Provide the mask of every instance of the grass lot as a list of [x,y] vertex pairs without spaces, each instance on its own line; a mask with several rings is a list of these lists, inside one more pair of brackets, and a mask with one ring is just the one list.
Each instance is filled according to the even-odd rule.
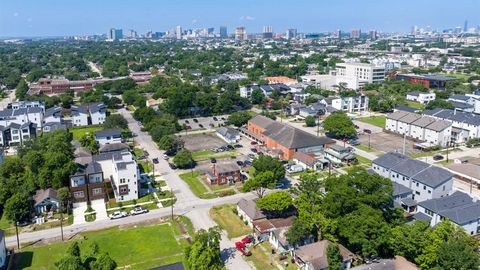
[[409,100],[406,100],[405,102],[407,106],[411,107],[416,109],[423,110],[425,109],[425,105],[418,102],[413,101]]
[[200,174],[197,172],[193,172],[193,174],[189,172],[187,173],[183,173],[179,175],[182,180],[186,182],[194,194],[198,197],[204,199],[211,199],[217,197],[215,194],[209,193],[208,192],[207,188],[203,185],[202,180],[200,178]]
[[[181,235],[176,223],[168,222],[150,226],[135,227],[122,229],[118,227],[99,231],[80,233],[84,240],[79,241],[82,253],[86,253],[90,244],[95,241],[100,246],[100,251],[107,252],[118,263],[118,269],[150,269],[157,266],[173,263],[182,260],[182,247],[186,245],[186,241],[177,241],[175,237]],[[69,242],[51,244],[39,247],[29,247],[25,248],[19,253],[20,259],[20,264],[16,269],[35,269],[40,270],[52,269],[55,261],[58,261],[65,253],[65,251],[70,244]]]
[[442,76],[455,78],[462,79],[466,81],[471,77],[471,75],[465,74],[439,74],[439,76]]
[[75,127],[68,130],[73,134],[73,140],[79,141],[86,133],[94,133],[94,132],[102,129],[102,127],[100,126],[91,126],[87,127]]
[[[246,235],[252,232],[252,229],[246,225],[244,223],[237,214],[234,213],[233,210],[236,209],[236,205],[230,204],[229,205],[225,205],[214,207],[209,212],[212,218],[221,228],[227,232],[229,238],[234,238]],[[262,267],[257,269],[263,269]]]
[[192,152],[192,158],[196,161],[208,160],[209,159],[213,157],[217,159],[222,159],[234,157],[235,158],[236,151],[234,150],[222,152],[215,153],[212,151],[208,149],[209,150],[204,150],[196,151]]
[[371,148],[369,149],[368,145],[364,145],[360,144],[361,145],[357,145],[354,147],[364,151],[369,152],[375,152],[374,148],[373,147],[369,147]]
[[[298,269],[297,265],[291,263],[291,256],[290,256],[282,261],[279,260],[279,254],[271,255],[271,246],[268,242],[264,242],[254,247],[249,247],[252,254],[251,256],[245,258],[253,263],[257,269],[274,270],[278,270],[277,265],[280,265],[282,269],[289,270],[293,270]],[[286,268],[282,262],[288,262],[288,266]]]
[[385,128],[386,118],[385,116],[371,116],[373,117],[358,118],[355,120],[369,124],[377,126],[381,128]]
[[[60,227],[60,221],[49,221],[42,224],[36,224],[30,225],[23,227],[18,227],[19,231],[20,232],[18,233],[35,231],[47,229],[58,227]],[[4,231],[6,236],[14,235],[15,233],[15,228],[12,222],[6,219],[5,215],[3,215],[0,220],[0,229]],[[64,218],[63,226],[64,225],[65,226],[73,224],[73,215],[68,215],[68,217],[65,213]],[[58,214],[55,215],[58,219],[61,216]]]
[[355,155],[355,156],[360,164],[364,164],[370,166],[372,165],[372,161],[371,160],[359,155]]

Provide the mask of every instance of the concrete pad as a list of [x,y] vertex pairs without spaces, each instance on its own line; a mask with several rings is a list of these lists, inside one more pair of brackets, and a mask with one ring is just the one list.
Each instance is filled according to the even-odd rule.
[[87,203],[85,202],[81,202],[83,203],[75,203],[73,206],[73,225],[85,224],[86,223],[85,218],[85,212],[87,209]]
[[103,199],[99,200],[95,200],[91,202],[91,206],[94,210],[96,213],[96,221],[108,219],[108,217],[105,203]]

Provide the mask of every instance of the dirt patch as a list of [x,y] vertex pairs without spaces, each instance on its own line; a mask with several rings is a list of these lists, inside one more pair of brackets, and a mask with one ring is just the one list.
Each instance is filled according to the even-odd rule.
[[[370,144],[373,149],[383,152],[397,151],[402,152],[403,150],[403,140],[404,142],[403,136],[384,132],[380,132],[378,133],[372,133],[370,136]],[[406,151],[408,155],[418,153],[420,150],[412,148],[415,143],[414,141],[407,138],[406,143]],[[359,134],[359,142],[363,145],[367,145],[368,147],[369,141],[369,134]]]
[[209,134],[204,134],[184,135],[178,136],[185,142],[184,147],[190,151],[208,150],[209,149],[213,147],[220,147],[227,144],[227,143],[215,135],[215,133],[207,133]]

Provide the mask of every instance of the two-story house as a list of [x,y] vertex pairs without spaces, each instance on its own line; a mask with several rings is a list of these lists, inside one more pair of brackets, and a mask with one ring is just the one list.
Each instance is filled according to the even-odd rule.
[[218,185],[229,184],[241,181],[242,179],[240,168],[237,164],[233,163],[229,163],[217,164],[213,163],[211,170],[207,175],[209,180],[209,185]]

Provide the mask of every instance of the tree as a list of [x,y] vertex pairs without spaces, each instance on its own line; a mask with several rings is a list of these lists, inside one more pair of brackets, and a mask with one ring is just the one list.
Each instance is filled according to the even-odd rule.
[[337,270],[341,268],[343,263],[343,258],[340,252],[338,244],[330,243],[327,247],[327,259],[328,265],[327,270]]
[[247,111],[239,111],[231,114],[229,116],[227,120],[227,124],[232,125],[236,125],[234,126],[240,127],[246,124],[252,117],[251,113],[250,113]]
[[432,110],[437,108],[448,109],[455,109],[455,106],[449,102],[445,100],[441,99],[437,99],[432,101],[431,101],[426,105],[426,109],[428,110]]
[[311,225],[297,218],[292,222],[292,223],[285,235],[285,236],[289,243],[293,244],[301,242],[306,240],[313,236],[314,236],[314,230]]
[[61,204],[62,212],[66,212],[67,206],[70,204],[71,200],[71,194],[68,188],[69,187],[63,187],[57,190],[57,195],[59,200]]
[[22,78],[19,82],[17,86],[16,85],[16,90],[15,94],[17,99],[21,100],[25,99],[27,92],[29,88],[28,85],[24,79]]
[[252,104],[262,104],[264,103],[266,98],[262,90],[258,89],[254,89],[251,94],[251,100]]
[[479,269],[480,265],[480,258],[478,252],[478,246],[472,246],[466,238],[467,237],[462,237],[458,238],[454,238],[442,243],[438,248],[437,253],[438,260],[437,269]]
[[429,243],[429,236],[432,231],[428,222],[423,222],[417,221],[412,224],[405,224],[398,226],[392,229],[391,236],[389,240],[389,244],[393,250],[396,255],[404,256],[408,260],[412,262],[416,261],[416,259],[423,251]]
[[90,265],[90,269],[95,270],[112,270],[116,269],[117,265],[115,261],[110,257],[108,253],[102,253],[97,257],[95,261],[93,261]]
[[184,168],[189,168],[194,166],[194,160],[193,160],[191,152],[185,149],[183,149],[177,153],[173,159],[174,164],[179,168],[186,169]]
[[86,133],[85,135],[80,138],[80,142],[81,146],[89,150],[94,154],[98,153],[99,147],[95,137],[93,133]]
[[75,256],[76,257],[80,257],[81,254],[79,245],[77,241],[76,241],[72,243],[71,244],[67,249],[67,255]]
[[310,115],[305,118],[305,123],[307,127],[313,127],[317,125],[316,120],[316,118],[312,116],[310,116]]
[[20,222],[25,221],[30,219],[31,215],[31,211],[33,204],[32,200],[28,193],[23,191],[24,192],[19,192],[12,195],[6,202],[4,208],[4,213],[7,219],[16,222]]
[[223,265],[220,254],[220,241],[221,237],[219,227],[214,227],[209,229],[207,231],[202,229],[195,233],[194,239],[191,245],[185,248],[184,255],[184,260],[187,264],[187,268],[191,270],[218,270],[223,269]]
[[106,118],[104,123],[103,124],[104,129],[116,129],[114,128],[123,129],[128,129],[128,123],[127,121],[122,115],[118,114],[111,114]]
[[257,174],[246,182],[243,187],[244,191],[248,192],[249,191],[254,191],[260,199],[261,198],[263,197],[265,193],[267,188],[271,188],[275,187],[277,181],[275,177],[274,178],[274,173],[270,171],[266,171]]
[[252,165],[255,170],[254,175],[260,174],[264,172],[270,171],[273,172],[273,175],[275,182],[279,181],[285,177],[285,168],[281,162],[277,159],[272,158],[274,157],[263,155],[265,156],[261,156],[253,161]]
[[86,270],[86,268],[82,265],[81,258],[76,256],[68,255],[67,255],[62,258],[59,261],[55,262],[55,267],[60,270]]
[[261,198],[256,201],[257,206],[262,209],[267,211],[279,214],[288,210],[292,207],[292,199],[289,193],[285,191],[277,191],[279,192],[274,192],[267,195]]
[[345,113],[341,112],[335,112],[327,117],[324,121],[323,124],[324,129],[335,138],[344,139],[354,138],[357,133],[354,125],[352,121]]
[[165,150],[169,150],[174,148],[175,138],[175,137],[171,135],[167,135],[165,136],[164,136],[159,140],[157,144],[160,149]]

